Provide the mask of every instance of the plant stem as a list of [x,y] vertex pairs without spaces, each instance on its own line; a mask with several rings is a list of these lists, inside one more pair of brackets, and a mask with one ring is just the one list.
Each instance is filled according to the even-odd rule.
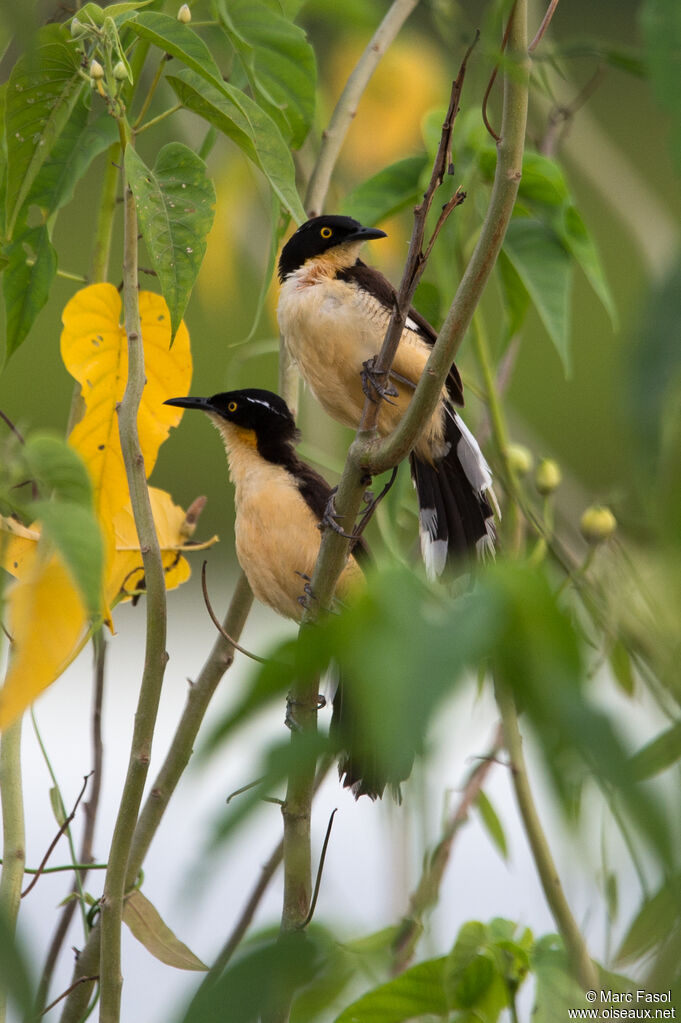
[[[97,219],[91,265],[90,280],[94,283],[105,281],[108,275],[108,271],[114,218],[116,207],[116,193],[119,179],[120,143],[116,142],[110,146],[107,152]],[[84,406],[82,401],[80,385],[75,382],[66,432],[68,436],[83,416]]]
[[[68,868],[45,868],[44,873],[54,872],[63,869],[75,869],[80,871],[71,889],[72,894],[80,890],[80,896],[89,869],[106,869],[107,865],[92,863],[94,833],[102,782],[103,750],[101,723],[107,645],[103,632],[100,628],[93,637],[95,691],[93,700],[92,721],[92,770],[89,800],[84,804],[85,822],[78,861]],[[36,1015],[44,1010],[54,970],[76,907],[76,901],[70,900],[64,907],[47,953],[36,998]],[[89,934],[86,927],[85,938]]]
[[182,108],[182,104],[177,104],[167,109],[136,129],[136,136],[146,131],[150,128],[160,123],[168,117],[175,113]]
[[[190,758],[199,728],[217,685],[233,662],[235,652],[222,636],[218,637],[195,683],[189,689],[187,702],[164,762],[150,790],[137,822],[128,861],[128,886],[136,880],[152,840],[161,822],[169,801]],[[253,598],[245,576],[240,573],[231,602],[223,623],[225,631],[238,639],[251,607]],[[79,955],[72,980],[98,973],[101,942],[101,928],[98,921],[91,931],[86,945]],[[94,983],[81,984],[68,995],[62,1014],[61,1023],[79,1023],[85,1013]]]
[[[119,1023],[122,981],[120,962],[121,922],[130,850],[149,765],[153,735],[167,657],[166,648],[167,611],[164,572],[149,496],[143,457],[138,436],[137,417],[145,382],[145,370],[138,297],[137,239],[137,212],[132,190],[126,186],[123,282],[125,325],[128,342],[128,377],[124,396],[119,409],[119,432],[134,519],[143,559],[146,589],[146,637],[145,660],[136,713],[129,763],[111,845],[101,907],[101,950],[99,971],[101,988],[100,1023]],[[123,136],[127,128],[119,123]]]
[[[21,742],[22,718],[18,717],[0,736],[0,804],[2,811],[3,841],[3,860],[0,878],[0,913],[10,933],[14,933],[19,907],[25,860],[25,834],[21,766]],[[6,985],[0,983],[0,1023],[4,1023],[6,1016]]]
[[504,684],[498,680],[494,689],[503,724],[505,745],[510,759],[511,776],[519,811],[545,897],[565,946],[573,974],[584,990],[592,989],[596,990],[600,988],[598,973],[590,957],[582,935],[573,916],[563,890],[547,840],[543,830],[530,787],[523,750],[523,743],[518,724],[517,710],[512,694]]
[[452,846],[456,835],[466,821],[471,807],[482,788],[503,744],[503,732],[500,724],[488,753],[479,759],[466,781],[455,811],[447,820],[438,843],[432,852],[427,856],[420,879],[409,900],[409,910],[398,926],[398,930],[392,944],[392,970],[396,975],[406,968],[412,957],[422,930],[423,917],[429,908],[437,903],[442,880],[451,855]]
[[380,60],[399,32],[402,26],[420,0],[394,0],[366,47],[343,89],[323,136],[319,154],[307,187],[304,205],[310,217],[321,214],[333,170],[349,128],[356,114],[359,102]]

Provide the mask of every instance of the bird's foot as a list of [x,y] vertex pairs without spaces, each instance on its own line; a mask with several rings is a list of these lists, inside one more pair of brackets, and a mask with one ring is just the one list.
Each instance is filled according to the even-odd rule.
[[383,400],[392,405],[397,404],[389,399],[397,396],[399,392],[388,382],[389,376],[382,371],[380,373],[375,370],[376,356],[374,356],[363,362],[363,367],[361,373],[362,389],[364,394],[374,403]]
[[326,527],[330,528],[339,535],[347,539],[354,539],[353,534],[346,533],[339,524],[339,516],[336,509],[334,496],[337,491],[337,486],[331,492],[321,521],[318,528],[322,530]]

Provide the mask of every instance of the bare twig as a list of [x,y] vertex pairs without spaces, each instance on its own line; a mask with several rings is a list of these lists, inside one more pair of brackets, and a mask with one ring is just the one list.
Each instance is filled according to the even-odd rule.
[[[499,143],[500,137],[494,130],[489,121],[487,114],[487,106],[490,94],[498,73],[499,65],[497,62],[491,74],[483,99],[482,106],[482,118],[488,133],[494,138],[495,142]],[[503,55],[507,45],[515,11],[515,2],[509,17],[509,18],[502,41],[500,51]]]
[[555,106],[549,113],[546,131],[539,145],[539,149],[542,154],[550,157],[554,156],[559,144],[565,136],[575,115],[588,101],[600,85],[605,75],[605,68],[600,64],[591,77],[570,104]]
[[9,428],[15,435],[18,439],[22,445],[25,444],[25,440],[23,436],[19,430],[14,424],[10,418],[0,409],[0,417],[6,424]]
[[550,0],[550,2],[541,24],[534,38],[528,48],[528,53],[533,53],[547,31],[556,9],[558,5],[559,0]]
[[74,818],[79,804],[85,792],[90,775],[90,773],[84,777],[83,784],[71,812],[65,819],[54,838],[50,844],[38,867],[34,876],[29,884],[21,894],[22,899],[30,892],[37,882],[43,872],[43,870],[47,863],[59,840],[65,832]]
[[427,910],[437,902],[441,883],[450,859],[454,838],[467,819],[471,807],[478,796],[503,746],[503,730],[499,724],[487,754],[479,759],[467,778],[459,801],[454,812],[447,821],[438,844],[426,859],[421,877],[409,901],[409,910],[400,923],[392,946],[393,960],[393,972],[398,973],[405,969],[411,959],[422,929],[422,919]]
[[98,975],[80,977],[63,992],[40,1012],[40,1016],[44,1016],[55,1006],[72,992],[78,986],[87,982],[93,982],[99,980]]
[[349,78],[337,103],[323,136],[320,151],[307,188],[304,205],[310,217],[321,213],[333,171],[348,130],[356,113],[359,102],[379,62],[420,0],[394,0],[384,18],[369,42]]
[[[82,837],[78,864],[72,865],[72,869],[78,869],[79,865],[83,866],[71,889],[72,894],[78,893],[78,879],[83,887],[89,869],[105,869],[106,865],[88,866],[93,857],[93,841],[101,788],[103,761],[102,729],[101,725],[106,653],[106,641],[101,629],[93,636],[94,660],[94,696],[92,714],[92,745],[93,765],[90,797],[84,804],[85,825]],[[70,899],[64,906],[47,953],[36,998],[37,1011],[41,1011],[46,1000],[56,963],[77,906],[76,899]]]
[[316,880],[308,914],[306,918],[300,926],[301,931],[308,926],[313,918],[319,894],[325,861],[333,823],[337,808],[332,811],[329,819],[320,857]]
[[205,605],[211,620],[220,634],[233,648],[247,657],[259,663],[264,664],[268,663],[266,659],[254,654],[243,647],[227,633],[217,617],[213,609],[208,595],[206,577],[207,562],[204,560],[201,573],[202,589]]

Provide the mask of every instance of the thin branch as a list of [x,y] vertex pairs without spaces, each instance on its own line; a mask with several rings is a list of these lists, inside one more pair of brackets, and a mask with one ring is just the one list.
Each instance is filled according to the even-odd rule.
[[74,818],[79,804],[85,792],[90,775],[90,773],[84,777],[83,784],[74,804],[73,808],[60,827],[56,835],[50,844],[32,880],[21,894],[22,899],[29,894],[37,882],[43,872],[46,865],[59,840],[68,828],[71,822]]
[[517,712],[512,694],[504,684],[497,680],[495,687],[496,697],[502,720],[504,733],[504,742],[510,759],[511,777],[519,811],[545,897],[565,946],[569,961],[576,980],[586,990],[598,990],[600,986],[598,972],[589,955],[585,942],[568,904],[534,801],[529,783],[523,750],[523,743],[518,724]]
[[329,819],[325,836],[321,851],[316,880],[308,914],[300,926],[301,930],[305,929],[313,919],[320,890],[324,866],[331,834],[334,819],[337,812],[337,807],[332,812]]
[[356,114],[359,102],[374,72],[385,52],[398,34],[404,23],[418,4],[419,0],[393,0],[391,6],[366,47],[341,94],[322,138],[322,142],[315,166],[309,181],[304,201],[304,205],[310,218],[322,212],[332,174],[350,125]]
[[62,1000],[68,996],[76,987],[87,982],[93,982],[99,979],[97,975],[80,977],[77,981],[76,981],[41,1011],[40,1016],[44,1016],[55,1006]]
[[497,761],[497,755],[503,747],[503,731],[500,724],[487,754],[480,758],[466,780],[459,802],[444,826],[439,842],[430,855],[426,858],[421,877],[409,900],[409,909],[400,923],[392,946],[393,962],[392,969],[395,974],[405,969],[412,957],[422,929],[423,916],[429,908],[437,903],[441,884],[450,858],[455,837],[467,819],[470,809],[480,792],[491,769]]
[[[14,934],[20,901],[21,886],[25,860],[25,833],[21,765],[21,743],[22,717],[18,718],[5,729],[0,737],[0,805],[2,812],[2,824],[4,860],[0,877],[0,914],[5,923],[8,935]],[[6,985],[0,983],[0,1021],[4,1023],[6,1011]]]
[[528,53],[533,53],[539,44],[548,29],[558,4],[559,0],[550,0],[550,2],[541,24],[534,38],[528,48]]
[[[234,661],[234,650],[222,636],[218,636],[193,686],[189,687],[186,705],[163,763],[150,789],[136,825],[129,857],[126,888],[132,887],[141,869],[150,845],[158,830],[169,802],[190,759],[198,732],[212,697],[220,681]],[[252,606],[252,594],[245,576],[240,573],[224,623],[225,631],[234,636],[239,636]],[[91,930],[87,943],[81,951],[75,966],[74,979],[81,975],[95,973],[99,962],[101,942],[101,927],[98,921]],[[69,994],[62,1016],[62,1023],[79,1023],[85,1013],[90,997],[91,985],[84,985]]]
[[[487,114],[487,106],[489,98],[499,70],[499,64],[497,63],[494,68],[491,75],[483,98],[482,107],[482,115],[483,121],[488,132],[494,139],[497,144],[500,142],[500,136],[495,132],[490,123]],[[503,54],[507,45],[515,12],[515,4],[514,2],[501,44],[500,53]]]
[[[80,894],[89,869],[106,869],[107,864],[92,864],[94,834],[101,789],[103,766],[102,711],[107,645],[101,628],[93,637],[94,663],[94,693],[92,713],[91,736],[93,764],[90,797],[84,805],[85,824],[80,847],[79,862],[71,865],[71,869],[80,871],[71,889],[71,894]],[[46,956],[36,999],[37,1010],[41,1011],[45,1003],[56,964],[77,905],[76,900],[72,899],[65,904]],[[53,872],[63,868],[46,868],[45,872]]]
[[205,605],[211,620],[220,634],[233,648],[247,657],[259,663],[264,664],[268,663],[267,659],[261,657],[249,651],[243,647],[234,639],[226,631],[215,614],[210,601],[207,590],[206,573],[207,563],[204,559],[201,576],[202,589]]
[[[113,834],[103,895],[100,903],[102,940],[99,972],[101,991],[100,1023],[119,1023],[122,980],[120,958],[121,924],[130,850],[149,765],[154,730],[167,658],[166,647],[167,613],[164,571],[151,505],[138,432],[137,417],[145,382],[145,365],[139,309],[137,259],[137,212],[133,192],[128,185],[125,192],[124,284],[125,327],[128,343],[128,377],[124,396],[119,409],[119,434],[135,523],[143,559],[146,591],[146,627],[145,656],[127,772]],[[126,129],[120,121],[119,128],[124,142]]]
[[6,414],[0,409],[0,417],[14,434],[22,445],[25,444],[25,440],[22,434]]

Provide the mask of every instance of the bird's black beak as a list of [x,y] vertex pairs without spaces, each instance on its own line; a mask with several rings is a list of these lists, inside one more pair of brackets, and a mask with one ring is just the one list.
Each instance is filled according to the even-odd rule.
[[347,241],[366,241],[387,237],[387,233],[377,228],[361,227],[347,236],[344,240]]
[[167,399],[163,404],[190,409],[197,409],[206,412],[212,411],[213,407],[209,398],[203,397],[194,397],[189,396]]

